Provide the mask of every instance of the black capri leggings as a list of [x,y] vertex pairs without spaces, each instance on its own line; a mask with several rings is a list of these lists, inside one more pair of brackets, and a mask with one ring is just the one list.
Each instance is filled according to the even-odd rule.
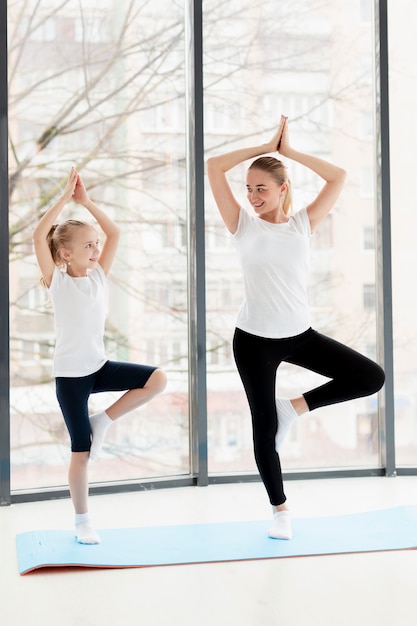
[[157,368],[152,366],[121,362],[107,361],[96,373],[81,377],[56,377],[56,394],[71,440],[71,451],[76,452],[85,452],[90,450],[91,444],[91,431],[88,408],[88,399],[92,393],[116,391],[125,391],[138,388],[143,388],[151,375]]
[[329,405],[373,394],[383,386],[385,379],[384,371],[379,365],[348,347],[311,329],[299,335],[283,339],[271,339],[259,337],[236,328],[233,341],[234,358],[248,399],[252,420],[255,460],[272,505],[276,506],[284,503],[286,499],[284,492],[280,460],[275,448],[275,439],[278,428],[276,406],[276,377],[277,369],[282,361],[298,365],[332,379],[328,382],[303,394],[310,410]]

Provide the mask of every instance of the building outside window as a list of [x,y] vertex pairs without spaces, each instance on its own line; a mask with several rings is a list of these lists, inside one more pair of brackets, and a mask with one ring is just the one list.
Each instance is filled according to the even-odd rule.
[[[100,465],[92,467],[92,482],[159,480],[192,475],[193,410],[190,405],[189,332],[195,320],[190,318],[188,229],[186,168],[188,121],[185,116],[187,92],[185,6],[157,0],[130,13],[128,1],[64,2],[57,16],[53,0],[26,3],[23,9],[9,1],[10,253],[11,480],[13,492],[65,486],[69,439],[57,404],[51,372],[54,336],[52,308],[41,285],[31,241],[34,224],[62,190],[71,164],[78,166],[93,198],[121,225],[122,240],[110,282],[110,305],[105,341],[111,358],[159,364],[168,372],[169,386],[161,397],[120,421],[109,433]],[[203,94],[205,157],[270,137],[282,113],[289,115],[291,143],[297,147],[337,163],[348,171],[348,182],[335,208],[312,239],[310,297],[314,327],[374,358],[379,352],[378,303],[382,297],[376,255],[382,243],[378,215],[373,2],[324,3],[308,0],[280,3],[279,20],[275,1],[207,2],[203,2]],[[410,280],[415,257],[416,184],[412,158],[417,142],[415,115],[417,74],[409,60],[416,57],[416,42],[411,26],[417,5],[407,0],[403,12],[389,6],[393,306],[395,373],[396,452],[400,465],[417,466],[417,393],[414,368],[416,290]],[[249,410],[230,350],[236,315],[243,294],[241,273],[232,238],[225,229],[207,185],[205,199],[206,358],[208,469],[211,476],[257,472],[253,458]],[[366,398],[318,410],[298,423],[282,452],[283,470],[307,472],[321,468],[357,469],[380,467],[378,398]],[[283,364],[278,373],[277,395],[294,396],[322,381],[320,376]],[[319,179],[295,163],[288,163],[296,211],[306,205],[320,189]],[[234,193],[245,203],[244,165],[230,174]],[[111,397],[93,397],[90,410],[98,409]],[[68,216],[85,219],[82,208],[70,206]]]

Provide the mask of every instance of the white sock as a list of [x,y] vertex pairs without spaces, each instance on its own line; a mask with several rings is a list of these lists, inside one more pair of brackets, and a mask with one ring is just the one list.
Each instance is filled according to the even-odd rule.
[[268,534],[269,537],[275,539],[292,539],[291,518],[290,513],[287,509],[283,511],[279,511],[274,513],[273,524],[271,528],[269,529]]
[[275,448],[278,452],[291,427],[299,416],[290,401],[290,400],[283,398],[277,398],[276,402],[278,425],[277,435],[275,441]]
[[82,544],[100,544],[101,540],[99,536],[94,529],[89,513],[82,514],[75,514],[75,529],[77,541]]
[[92,440],[90,452],[90,459],[95,460],[99,457],[106,433],[113,420],[112,421],[104,410],[100,413],[95,414],[90,417],[90,422],[92,433]]

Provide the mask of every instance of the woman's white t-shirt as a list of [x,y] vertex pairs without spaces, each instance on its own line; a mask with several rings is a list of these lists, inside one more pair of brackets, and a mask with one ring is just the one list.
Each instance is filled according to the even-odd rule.
[[55,267],[49,291],[54,309],[56,340],[53,365],[53,376],[58,377],[79,377],[91,374],[101,368],[108,359],[105,353],[104,338],[105,320],[107,312],[107,282],[105,273],[99,264],[92,270],[89,270],[86,277],[72,277]]
[[238,229],[233,236],[240,256],[243,272],[245,298],[240,308],[237,319],[237,327],[249,333],[266,338],[283,338],[295,336],[307,330],[310,326],[310,316],[308,302],[308,280],[311,227],[306,209],[302,209],[289,218],[289,222],[274,224],[266,221],[256,216],[252,216],[242,207],[239,217]]

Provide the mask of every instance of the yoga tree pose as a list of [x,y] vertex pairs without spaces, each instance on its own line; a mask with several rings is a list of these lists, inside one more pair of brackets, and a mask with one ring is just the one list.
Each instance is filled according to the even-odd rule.
[[[343,169],[317,157],[295,150],[290,144],[287,118],[282,115],[277,131],[268,143],[240,149],[210,158],[207,163],[210,186],[224,223],[233,236],[241,260],[244,282],[244,300],[238,313],[233,342],[234,357],[247,397],[252,417],[254,452],[258,469],[273,508],[273,522],[268,536],[278,539],[290,539],[292,535],[290,514],[283,485],[279,450],[292,424],[303,413],[325,406],[373,394],[383,387],[385,376],[380,366],[348,347],[315,331],[311,326],[307,294],[310,237],[335,204],[342,190],[346,176]],[[270,154],[275,152],[310,169],[325,181],[321,190],[308,206],[294,213],[290,210],[292,203],[291,184],[285,164]],[[276,371],[283,361],[303,367],[330,378],[329,382],[291,399],[276,398]],[[250,214],[232,194],[226,175],[229,170],[246,160],[252,160],[246,175],[247,198],[253,210]]]
[[[37,225],[33,235],[34,246],[44,285],[48,290],[54,308],[56,337],[53,367],[57,397],[71,440],[71,459],[69,469],[69,488],[75,512],[75,526],[77,541],[86,544],[100,543],[100,538],[94,528],[88,510],[88,460],[98,458],[108,427],[118,418],[137,407],[144,404],[163,391],[166,385],[166,375],[159,367],[110,361],[105,354],[104,333],[107,305],[107,275],[114,261],[119,239],[119,228],[89,197],[79,174],[72,167],[63,194],[52,207],[47,210]],[[67,203],[72,200],[86,208],[105,234],[105,240],[100,250],[97,230],[88,223],[75,220],[67,220],[59,224],[54,223]],[[90,394],[104,391],[125,391],[123,395],[102,412],[89,416],[88,401]]]

